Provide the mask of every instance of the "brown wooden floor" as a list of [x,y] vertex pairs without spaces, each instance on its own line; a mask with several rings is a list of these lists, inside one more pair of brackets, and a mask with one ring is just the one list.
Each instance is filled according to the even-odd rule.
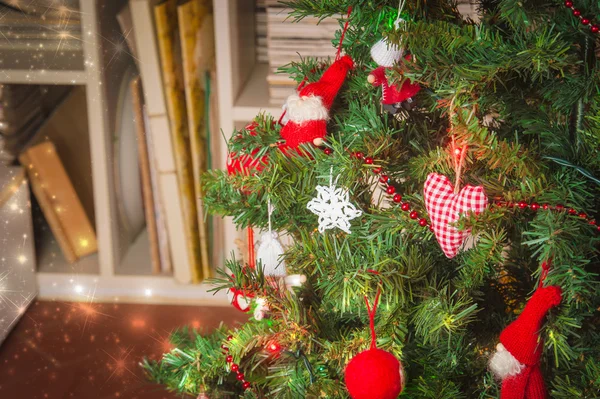
[[5,399],[98,399],[111,398],[134,399],[168,399],[180,397],[147,382],[138,363],[144,356],[157,359],[170,347],[167,338],[171,330],[186,325],[208,331],[218,326],[221,320],[230,326],[244,319],[244,315],[232,307],[206,307],[118,304],[95,304],[41,301],[33,304],[0,348],[0,398]]

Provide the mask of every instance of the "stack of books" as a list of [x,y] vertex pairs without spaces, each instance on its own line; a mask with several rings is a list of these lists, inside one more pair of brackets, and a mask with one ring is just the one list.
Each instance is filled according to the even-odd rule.
[[256,49],[256,56],[257,62],[262,63],[268,63],[267,32],[267,23],[266,4],[266,0],[257,0],[256,3],[255,15],[256,23],[256,41],[255,45]]
[[64,86],[51,86],[8,84],[0,84],[0,162],[7,164],[12,163],[18,155],[27,145],[35,135],[50,113],[70,89]]
[[83,46],[80,13],[68,3],[62,5],[55,1],[18,2],[5,0],[0,2],[0,51],[3,55],[0,61],[0,69],[65,69],[70,70],[83,69]]
[[[137,103],[143,103],[136,121],[146,120],[139,127],[138,136],[149,143],[142,172],[146,169],[145,186],[160,187],[160,196],[151,196],[149,190],[145,188],[144,197],[148,209],[151,198],[156,207],[157,223],[166,222],[170,259],[175,279],[183,283],[198,282],[212,276],[209,219],[205,216],[200,183],[202,174],[210,165],[209,152],[210,144],[209,123],[214,124],[210,85],[214,77],[214,30],[211,0],[130,0],[118,17],[123,32],[128,32],[128,44],[137,61],[141,77],[139,97]],[[150,237],[151,247],[160,246],[162,241],[159,235],[156,239]],[[161,247],[156,251],[152,247],[153,259],[162,252]],[[164,271],[164,257],[160,257],[162,266],[154,269]],[[156,230],[159,234],[162,230],[158,225]],[[147,221],[151,215],[151,209],[146,217]],[[148,232],[153,235],[150,226]]]
[[269,85],[270,100],[274,104],[281,104],[294,91],[297,84],[286,75],[276,73],[278,68],[295,61],[299,61],[303,58],[312,58],[325,59],[333,57],[335,53],[332,43],[335,33],[339,28],[338,20],[332,17],[324,19],[319,22],[319,18],[309,17],[305,18],[298,22],[294,22],[288,18],[289,9],[282,7],[278,0],[264,0],[266,6],[268,59],[270,70],[267,80]]
[[14,160],[27,141],[33,136],[44,120],[45,114],[42,109],[40,86],[30,85],[0,85],[0,131],[2,156],[6,162],[10,162]]

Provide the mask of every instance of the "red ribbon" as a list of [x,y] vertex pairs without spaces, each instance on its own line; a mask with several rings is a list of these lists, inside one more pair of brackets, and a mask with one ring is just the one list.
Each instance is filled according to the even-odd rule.
[[353,8],[354,7],[350,6],[348,8],[347,19],[344,26],[340,39],[336,56],[336,61],[340,59],[342,46],[346,31],[347,31],[349,23],[349,18],[351,14]]
[[256,266],[255,261],[254,239],[253,229],[251,226],[248,226],[247,231],[248,253],[248,264],[250,268],[255,269]]
[[542,272],[539,283],[539,287],[540,289],[543,285],[549,272],[551,265],[551,259],[550,257],[547,261],[543,261],[541,265],[542,269]]
[[376,349],[376,338],[375,325],[374,320],[381,292],[379,286],[378,288],[374,303],[372,308],[370,307],[368,299],[366,295],[364,297],[368,312],[369,316],[370,323],[371,339],[370,349]]

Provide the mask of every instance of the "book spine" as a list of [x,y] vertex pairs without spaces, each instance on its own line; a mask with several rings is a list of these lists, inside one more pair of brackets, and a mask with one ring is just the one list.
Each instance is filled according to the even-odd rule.
[[161,274],[160,251],[158,240],[157,224],[154,212],[155,207],[153,195],[153,190],[150,172],[150,163],[147,144],[145,124],[143,112],[143,106],[140,77],[138,77],[130,82],[131,89],[136,129],[137,142],[142,189],[145,216],[150,246],[150,250],[152,265],[152,270],[154,274]]
[[207,134],[205,120],[205,92],[201,80],[203,74],[202,67],[206,62],[206,57],[210,57],[210,51],[205,48],[211,46],[213,41],[211,18],[208,7],[204,6],[205,0],[193,0],[178,6],[178,13],[179,29],[182,52],[186,104],[190,136],[191,154],[199,233],[202,277],[206,278],[210,276],[210,263],[208,249],[207,225],[204,215],[204,210],[202,198],[201,179],[202,173],[207,170]]
[[28,150],[19,156],[19,160],[28,172],[31,188],[38,202],[46,220],[67,262],[72,263],[76,262],[78,258],[65,232],[62,227],[55,209],[51,200],[44,189],[44,185],[41,180],[39,175],[36,171],[39,165],[36,165],[34,159],[29,155]]
[[[145,105],[150,121],[150,133],[155,150],[155,157],[157,168],[161,173],[170,172],[175,172],[175,163],[168,120],[160,68],[160,60],[156,37],[154,32],[153,9],[153,4],[158,2],[155,0],[130,0],[129,5],[131,12],[133,28],[139,60],[138,65],[141,75],[144,92]],[[163,193],[164,204],[168,203],[169,193]]]
[[193,174],[189,148],[190,142],[185,103],[183,76],[180,66],[180,49],[177,31],[177,0],[169,0],[154,7],[159,50],[160,54],[165,92],[178,179],[178,190],[183,214],[185,237],[191,271],[192,281],[196,283],[202,280],[202,270],[200,264],[200,252],[198,222],[194,189]]
[[51,202],[52,207],[49,209],[54,209],[60,226],[77,258],[97,252],[98,246],[94,229],[89,219],[53,144],[48,141],[30,148],[27,151],[34,167],[33,176],[38,177],[46,196]]

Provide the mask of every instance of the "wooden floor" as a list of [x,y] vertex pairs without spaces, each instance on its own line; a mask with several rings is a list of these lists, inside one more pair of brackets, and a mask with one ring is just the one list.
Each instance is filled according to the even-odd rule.
[[145,356],[156,360],[171,347],[167,338],[172,329],[187,325],[207,331],[214,329],[222,321],[229,325],[234,325],[246,317],[232,307],[208,307],[50,302],[41,301],[33,304],[0,348],[0,399],[60,399],[64,398],[83,399],[117,398],[130,399],[172,399],[180,397],[146,381],[138,362]]

